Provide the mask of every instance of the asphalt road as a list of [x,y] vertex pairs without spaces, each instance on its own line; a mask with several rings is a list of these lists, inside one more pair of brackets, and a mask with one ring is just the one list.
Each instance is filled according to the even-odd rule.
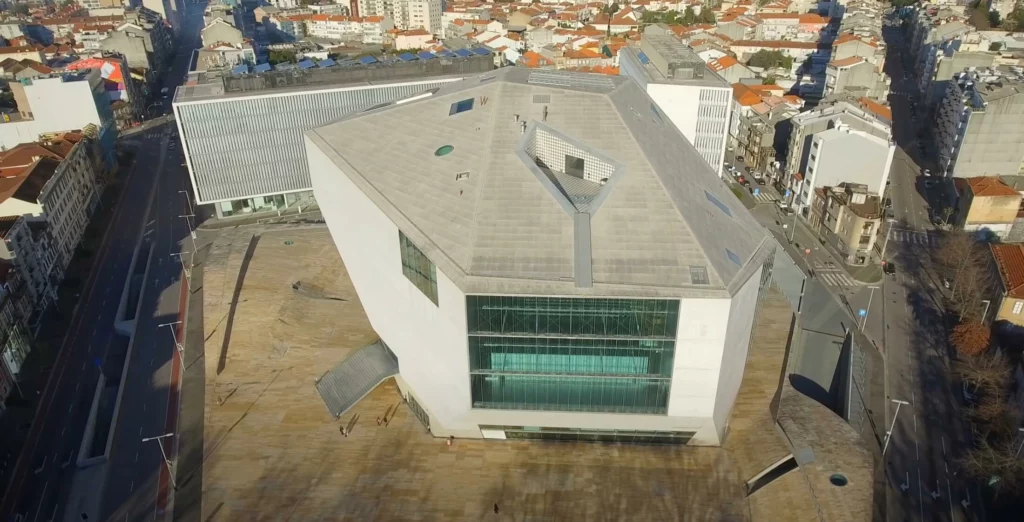
[[964,521],[984,519],[983,509],[977,500],[976,487],[959,480],[955,474],[955,461],[965,443],[959,395],[951,381],[950,360],[945,339],[946,329],[942,301],[941,281],[935,256],[941,245],[938,232],[931,223],[930,208],[943,200],[941,183],[926,184],[920,166],[931,166],[921,154],[917,139],[925,122],[915,120],[910,114],[908,94],[914,92],[913,77],[904,79],[900,36],[887,28],[890,58],[887,62],[887,71],[892,78],[890,101],[893,109],[894,131],[898,146],[891,171],[888,197],[892,200],[893,221],[888,224],[885,258],[896,265],[896,274],[888,276],[874,288],[861,288],[850,300],[852,307],[868,310],[864,328],[867,336],[883,347],[886,363],[887,421],[893,428],[885,459],[889,477],[888,511],[890,520]]
[[[156,325],[171,312],[158,297],[177,292],[181,268],[169,252],[178,251],[178,241],[188,235],[187,224],[179,217],[188,204],[178,190],[188,190],[187,179],[177,148],[168,150],[169,138],[156,128],[141,141],[134,166],[126,178],[123,191],[110,226],[97,254],[97,267],[85,285],[80,302],[54,368],[52,389],[45,393],[8,491],[0,505],[0,519],[8,520],[19,514],[26,520],[60,520],[71,485],[74,466],[97,380],[110,348],[117,342],[113,326],[123,285],[139,235],[150,220],[146,218],[147,203],[154,191],[154,265],[145,295],[135,352],[120,416],[104,510],[111,513],[130,500],[118,492],[123,485],[148,498],[152,508],[157,481],[150,479],[160,467],[159,448],[139,448],[140,428],[144,437],[163,433],[167,411],[169,364],[174,347],[166,328],[159,337]],[[165,86],[174,87],[182,82],[193,50],[197,46],[203,6],[190,3],[186,34],[171,72],[166,75]],[[153,365],[153,372],[134,371],[137,366]],[[137,510],[130,519],[142,519]]]

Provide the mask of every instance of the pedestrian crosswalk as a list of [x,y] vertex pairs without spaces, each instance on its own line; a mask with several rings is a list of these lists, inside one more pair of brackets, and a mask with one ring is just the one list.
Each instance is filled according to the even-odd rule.
[[898,230],[892,230],[890,240],[902,243],[907,243],[917,245],[933,247],[938,247],[940,243],[938,235],[924,231]]
[[857,286],[857,282],[847,274],[837,270],[835,271],[823,271],[817,270],[815,273],[816,277],[823,282],[826,286],[839,287],[846,287]]
[[778,200],[779,198],[774,194],[767,191],[761,190],[758,194],[753,196],[755,200],[761,203],[770,203]]

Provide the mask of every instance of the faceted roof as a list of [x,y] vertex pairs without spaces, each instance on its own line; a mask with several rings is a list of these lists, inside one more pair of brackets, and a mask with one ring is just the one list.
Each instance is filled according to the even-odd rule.
[[451,279],[466,293],[536,293],[570,295],[705,296],[735,292],[772,250],[768,235],[635,81],[621,77],[509,67],[449,84],[433,92],[364,111],[306,133],[307,139],[348,177]]

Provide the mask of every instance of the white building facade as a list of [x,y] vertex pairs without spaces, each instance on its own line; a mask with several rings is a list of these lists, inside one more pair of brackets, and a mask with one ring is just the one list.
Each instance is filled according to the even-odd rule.
[[[631,79],[610,77],[595,85],[593,75],[506,68],[306,133],[307,154],[316,197],[369,319],[395,365],[369,382],[394,375],[413,412],[438,437],[561,439],[720,445],[739,387],[761,293],[770,279],[771,248],[762,230],[675,128],[650,116],[651,99]],[[367,153],[376,141],[400,137],[407,146],[384,159]],[[648,224],[617,232],[630,215],[645,216]],[[704,252],[692,257],[676,249],[691,241]],[[632,118],[630,107],[645,107],[644,118]],[[702,229],[683,223],[700,218]],[[481,142],[489,147],[487,155],[474,146]]]

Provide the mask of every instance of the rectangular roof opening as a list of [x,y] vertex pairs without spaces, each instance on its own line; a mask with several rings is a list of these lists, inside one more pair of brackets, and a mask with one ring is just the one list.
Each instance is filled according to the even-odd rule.
[[463,100],[452,104],[449,115],[453,115],[471,110],[474,105],[474,98]]
[[706,190],[705,189],[705,193],[707,200],[717,207],[724,213],[731,218],[732,216],[731,212],[727,206],[716,197]]

